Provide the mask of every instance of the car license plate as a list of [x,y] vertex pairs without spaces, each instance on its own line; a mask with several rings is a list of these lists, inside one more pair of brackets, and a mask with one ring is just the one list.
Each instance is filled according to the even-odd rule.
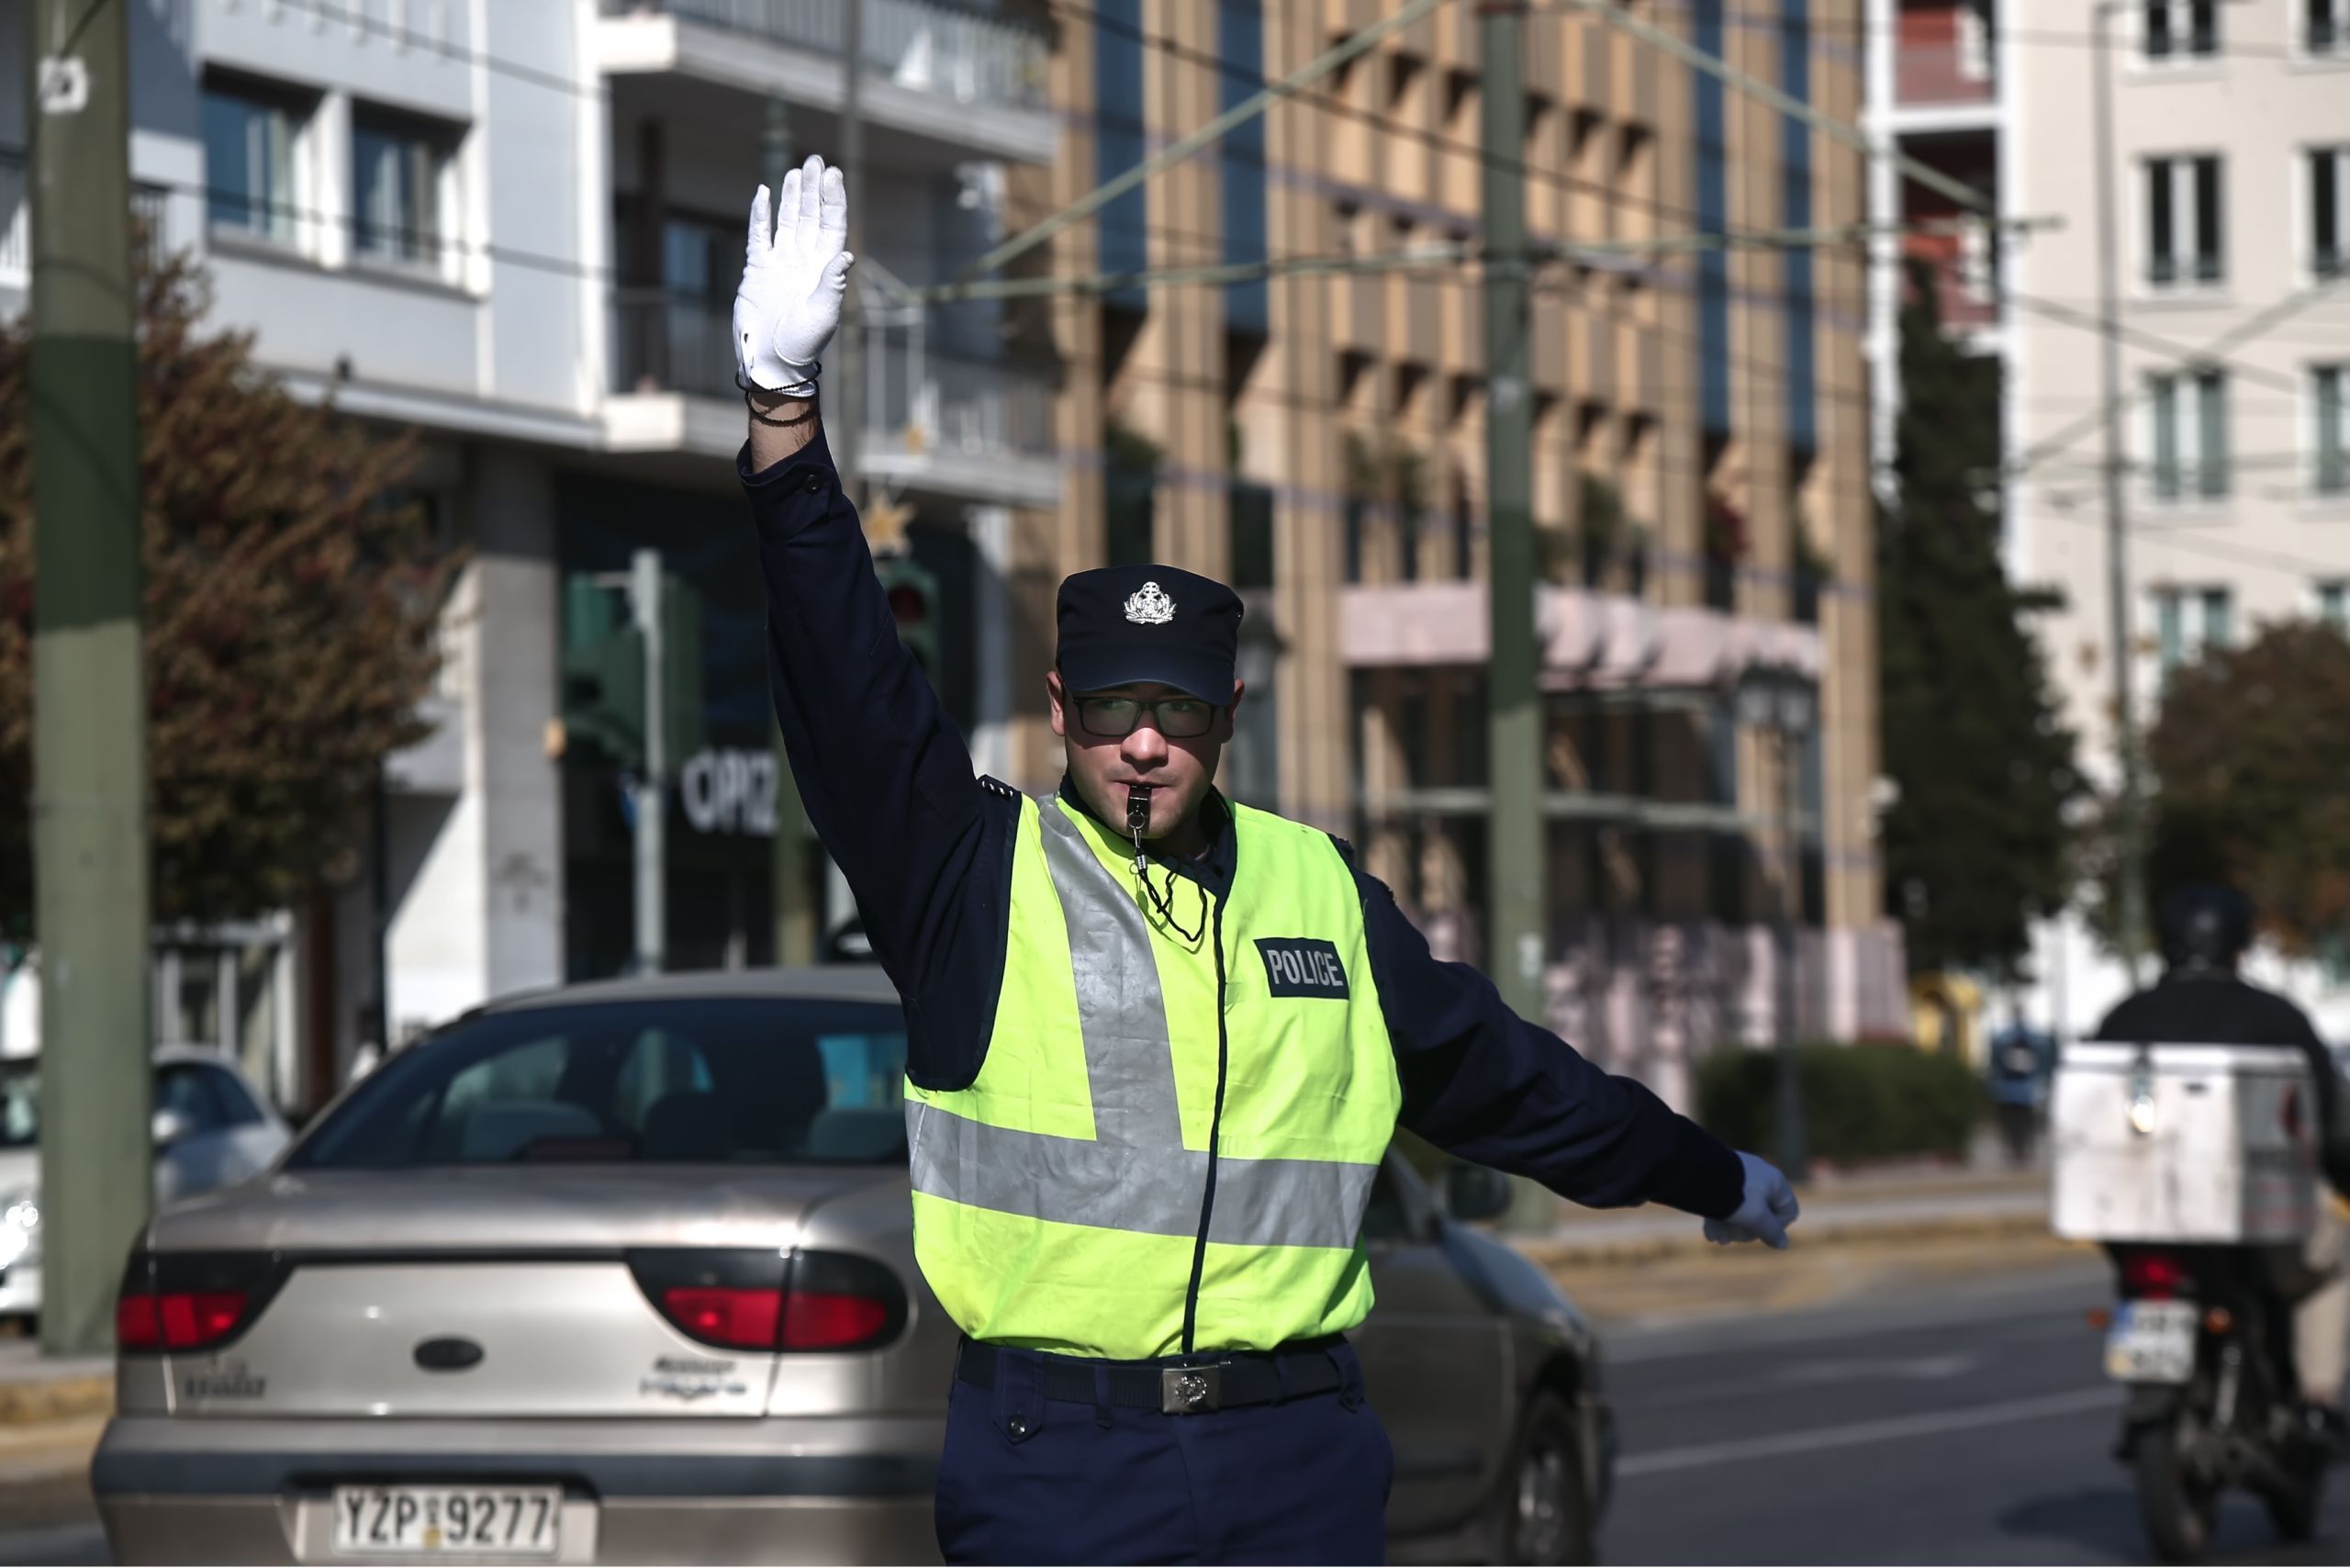
[[557,1551],[562,1497],[559,1487],[417,1485],[343,1485],[335,1489],[335,1551],[350,1555],[377,1554],[531,1557],[554,1555]]
[[2184,1383],[2194,1371],[2197,1328],[2202,1312],[2192,1302],[2123,1302],[2118,1307],[2106,1338],[2106,1362],[2109,1377],[2124,1383]]

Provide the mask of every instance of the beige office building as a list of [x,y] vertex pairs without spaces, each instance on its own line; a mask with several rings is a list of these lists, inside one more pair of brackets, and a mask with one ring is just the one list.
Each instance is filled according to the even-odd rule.
[[[1530,231],[1565,257],[1539,272],[1531,324],[1541,681],[1546,698],[1550,1022],[1600,1059],[1683,1099],[1692,1060],[1721,1043],[1769,1041],[1787,1015],[1807,1036],[1849,1038],[1902,1029],[1900,938],[1886,922],[1871,802],[1877,767],[1864,258],[1857,250],[1627,252],[1627,241],[1860,221],[1865,189],[1856,156],[1601,22],[1538,10],[1526,23],[1526,196]],[[1225,780],[1235,794],[1349,835],[1445,956],[1484,961],[1485,371],[1478,267],[1472,263],[1214,286],[1132,287],[1017,308],[1013,352],[1058,363],[1061,506],[1013,513],[1009,767],[1032,791],[1058,782],[1058,748],[1037,712],[1058,576],[1102,561],[1156,559],[1233,580],[1251,605],[1243,659],[1250,692]],[[1087,275],[1297,256],[1370,256],[1480,239],[1480,52],[1476,8],[1452,5],[1052,243],[1050,272]],[[1010,173],[1009,227],[1069,201],[1393,8],[1369,0],[1098,0],[1057,12],[1052,99],[1066,116],[1062,158]],[[1852,0],[1793,0],[1766,26],[1720,3],[1638,9],[1838,118],[1858,118],[1863,67]],[[1785,893],[1798,906],[1794,965],[1782,971],[1774,924]]]

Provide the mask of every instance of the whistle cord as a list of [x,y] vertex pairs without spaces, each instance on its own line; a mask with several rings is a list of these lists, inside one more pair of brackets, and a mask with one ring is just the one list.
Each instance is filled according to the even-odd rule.
[[[1133,838],[1136,852],[1134,868],[1148,902],[1165,924],[1187,944],[1196,947],[1206,929],[1208,914],[1208,896],[1203,886],[1200,892],[1199,926],[1194,930],[1186,930],[1173,912],[1170,898],[1163,894],[1149,874],[1149,863],[1140,834],[1136,832]],[[1179,874],[1170,868],[1167,877],[1170,892]]]

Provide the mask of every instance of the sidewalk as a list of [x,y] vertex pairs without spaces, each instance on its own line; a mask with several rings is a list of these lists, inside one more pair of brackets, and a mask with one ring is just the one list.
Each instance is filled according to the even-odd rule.
[[37,1338],[0,1338],[0,1524],[16,1529],[87,1517],[90,1507],[86,1479],[90,1460],[115,1405],[114,1366],[110,1357],[48,1359]]
[[[2047,1177],[2038,1171],[1992,1172],[1958,1170],[1822,1180],[1797,1190],[1803,1215],[1791,1234],[1798,1249],[1866,1240],[1882,1241],[1997,1235],[2046,1235],[2049,1215]],[[1546,1235],[1511,1238],[1521,1249],[1543,1264],[1633,1263],[1706,1249],[1701,1221],[1675,1211],[1649,1206],[1632,1210],[1603,1211],[1570,1209]]]

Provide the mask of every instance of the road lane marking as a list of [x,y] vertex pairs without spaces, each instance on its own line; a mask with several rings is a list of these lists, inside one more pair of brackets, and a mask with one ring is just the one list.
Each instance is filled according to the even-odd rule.
[[1626,1479],[1741,1462],[1969,1430],[2114,1407],[2120,1404],[2122,1391],[2108,1383],[2065,1394],[1783,1433],[1766,1437],[1690,1446],[1628,1456],[1617,1465],[1617,1477]]

